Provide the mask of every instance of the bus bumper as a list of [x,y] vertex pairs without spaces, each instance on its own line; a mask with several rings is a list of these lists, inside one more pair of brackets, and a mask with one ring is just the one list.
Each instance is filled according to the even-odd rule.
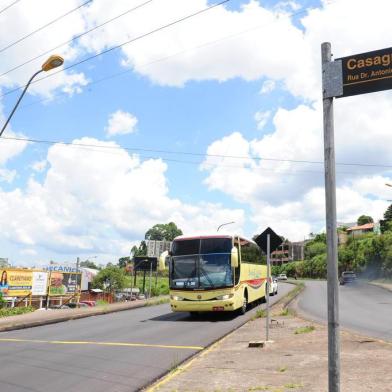
[[217,312],[232,311],[238,308],[238,306],[236,307],[233,298],[228,300],[216,300],[196,301],[192,301],[188,300],[182,301],[170,300],[171,308],[173,312]]

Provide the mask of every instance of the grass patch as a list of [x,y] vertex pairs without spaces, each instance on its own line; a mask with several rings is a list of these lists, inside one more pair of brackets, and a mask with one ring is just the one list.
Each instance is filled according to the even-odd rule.
[[286,371],[287,369],[287,367],[285,366],[281,367],[277,370],[282,373]]
[[294,310],[287,307],[283,309],[282,310],[279,314],[279,316],[296,316],[296,312]]
[[300,334],[309,333],[315,330],[315,327],[311,325],[312,326],[308,326],[297,328],[294,333],[296,334]]
[[[155,273],[153,273],[151,280],[151,295],[154,296],[165,295],[169,294],[169,281],[168,277],[160,276],[156,279]],[[142,276],[138,275],[136,281],[136,286],[132,280],[132,286],[139,288],[141,294],[143,291],[143,278],[142,273],[138,273]],[[149,271],[146,275],[145,284],[145,291],[148,295],[150,288],[150,278]],[[128,281],[126,287],[131,287],[131,280],[134,277],[127,277]]]
[[264,386],[254,386],[256,387],[251,387],[247,390],[250,391],[269,391],[270,389],[270,387]]
[[264,309],[258,309],[255,314],[251,317],[251,320],[255,320],[261,318],[265,318],[267,314],[266,310]]
[[147,300],[144,306],[151,306],[163,304],[171,302],[169,297],[162,297],[164,298],[159,298]]
[[289,389],[293,389],[302,388],[303,386],[303,384],[287,383],[289,384],[285,384],[284,387]]
[[32,306],[29,306],[25,307],[20,307],[8,308],[4,308],[0,309],[0,318],[2,317],[6,317],[23,314],[32,312],[35,310]]
[[286,305],[288,303],[294,298],[304,289],[305,285],[303,282],[301,282],[295,285],[297,286],[292,291],[287,294],[285,301]]
[[108,302],[104,300],[97,300],[96,302],[96,306],[104,306],[108,305]]

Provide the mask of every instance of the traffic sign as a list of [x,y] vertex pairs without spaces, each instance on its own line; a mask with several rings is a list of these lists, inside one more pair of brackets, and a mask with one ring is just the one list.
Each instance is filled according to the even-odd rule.
[[157,268],[158,261],[157,257],[139,256],[135,256],[134,259],[134,271],[138,272],[139,271],[149,271],[151,270],[156,272]]
[[280,236],[275,233],[269,226],[268,228],[255,239],[256,244],[267,254],[268,253],[267,246],[267,239],[268,233],[270,236],[270,249],[271,253],[273,251],[283,242]]

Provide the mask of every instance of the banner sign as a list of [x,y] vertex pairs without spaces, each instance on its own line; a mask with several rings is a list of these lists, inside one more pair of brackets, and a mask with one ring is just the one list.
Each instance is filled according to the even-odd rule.
[[32,271],[26,270],[19,270],[5,269],[7,270],[2,270],[0,280],[0,292],[5,296],[25,296],[30,294],[32,289],[33,275]]
[[42,296],[47,294],[48,277],[48,273],[43,271],[33,271],[32,275],[32,295]]
[[80,292],[81,288],[81,272],[68,273],[70,272],[51,271],[49,277],[49,296],[58,296],[63,295],[74,294]]
[[72,265],[60,265],[53,264],[46,266],[44,269],[48,271],[53,271],[70,273],[74,273],[78,272],[76,266]]
[[368,93],[390,89],[392,88],[392,48],[388,48],[384,49],[363,53],[341,58],[335,61],[342,61],[343,95],[337,96],[338,98],[360,94]]

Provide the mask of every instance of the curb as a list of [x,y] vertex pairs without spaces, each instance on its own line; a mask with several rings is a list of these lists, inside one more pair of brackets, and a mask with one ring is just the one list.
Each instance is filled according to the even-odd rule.
[[0,332],[4,332],[23,329],[36,327],[53,324],[90,317],[102,315],[135,309],[147,306],[148,300],[146,300],[142,303],[138,304],[128,307],[110,309],[98,309],[93,312],[79,313],[62,316],[60,316],[57,318],[44,320],[25,322],[21,321],[14,324],[8,325],[4,327],[0,326]]
[[391,292],[392,292],[392,288],[388,286],[387,285],[382,283],[374,282],[369,281],[368,283],[367,281],[367,284],[375,286]]

